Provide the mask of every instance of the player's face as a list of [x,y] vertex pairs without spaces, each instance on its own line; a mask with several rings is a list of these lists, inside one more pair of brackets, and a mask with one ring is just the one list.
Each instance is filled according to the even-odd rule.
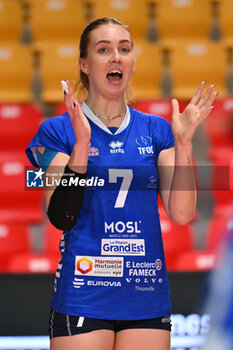
[[88,48],[88,54],[86,58],[80,60],[80,67],[88,75],[89,81],[89,92],[104,96],[109,98],[113,98],[123,96],[128,85],[134,69],[134,61],[133,46],[130,34],[126,29],[119,25],[113,24],[108,24],[106,25],[102,25],[91,32]]

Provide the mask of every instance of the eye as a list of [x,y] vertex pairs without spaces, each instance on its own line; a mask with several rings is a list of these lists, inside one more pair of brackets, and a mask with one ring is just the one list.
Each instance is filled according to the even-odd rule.
[[104,53],[108,52],[107,48],[103,47],[104,48],[100,48],[98,51],[98,52],[103,53]]
[[122,47],[121,50],[121,52],[125,53],[129,53],[131,51],[130,48],[126,47]]

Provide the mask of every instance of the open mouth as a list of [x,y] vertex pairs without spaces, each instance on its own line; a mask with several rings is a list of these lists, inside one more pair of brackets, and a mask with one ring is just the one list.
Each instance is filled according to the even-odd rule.
[[123,76],[122,72],[118,70],[114,70],[110,71],[107,75],[107,79],[113,82],[117,82],[121,81],[121,80]]

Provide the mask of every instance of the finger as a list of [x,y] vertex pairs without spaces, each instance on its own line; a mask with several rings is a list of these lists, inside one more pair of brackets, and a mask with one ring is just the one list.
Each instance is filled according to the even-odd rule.
[[200,108],[202,108],[206,103],[210,97],[214,88],[215,88],[216,84],[211,84],[208,88],[203,96],[200,100],[197,105]]
[[214,106],[207,106],[209,107],[205,107],[205,108],[201,113],[200,121],[203,121],[210,113],[214,108]]
[[205,112],[205,110],[210,108],[213,104],[215,100],[218,95],[218,92],[216,92],[212,93],[209,97],[209,98],[204,105],[200,108],[200,111],[202,114],[204,110]]
[[74,94],[73,93],[69,80],[65,80],[68,86],[68,87],[70,94]]
[[64,97],[64,101],[68,112],[70,115],[72,111],[74,106],[73,107],[74,98],[72,92],[71,86],[68,80],[65,80],[66,84],[68,89],[65,90]]
[[82,118],[84,115],[82,110],[81,105],[76,98],[75,100],[74,98],[73,105],[74,116],[77,120],[77,118],[83,119]]
[[177,100],[176,99],[172,99],[172,114],[177,115],[179,115],[179,104]]
[[73,109],[73,99],[70,93],[71,92],[66,92],[65,97],[64,95],[64,100],[66,107],[67,110],[70,115],[70,117]]
[[76,112],[77,114],[77,111],[80,116],[80,114],[81,110],[82,112],[80,104],[77,99],[74,98],[73,101],[73,108]]
[[214,102],[217,96],[218,96],[218,92],[214,92],[210,97],[208,101],[207,102],[207,106],[211,106]]
[[84,116],[80,103],[76,100],[75,99],[75,103],[77,107],[78,112],[80,117]]
[[196,105],[199,101],[201,96],[206,82],[204,81],[202,82],[201,83],[195,93],[190,102],[191,103]]
[[206,104],[200,109],[200,113],[201,117],[205,118],[214,108],[213,104],[218,94],[218,92],[214,92],[210,97]]
[[61,85],[63,92],[64,96],[65,96],[69,89],[67,84],[65,80],[63,80],[61,81]]

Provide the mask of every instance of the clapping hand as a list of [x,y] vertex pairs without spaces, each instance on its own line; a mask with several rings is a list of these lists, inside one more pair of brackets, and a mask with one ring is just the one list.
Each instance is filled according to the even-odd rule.
[[91,134],[91,130],[90,125],[86,117],[82,111],[80,104],[77,99],[74,98],[70,84],[68,80],[64,81],[62,81],[62,85],[64,96],[64,100],[66,107],[68,113],[71,121],[76,138],[76,142],[80,144],[84,143],[88,143],[90,142]]
[[179,102],[175,99],[172,100],[172,129],[175,136],[176,141],[182,144],[186,144],[191,142],[195,132],[198,126],[208,115],[214,107],[212,105],[218,93],[213,91],[215,87],[215,84],[211,84],[203,95],[204,86],[205,88],[205,82],[203,81],[199,86],[196,92],[192,98],[190,102],[186,107],[182,113],[180,113],[179,108]]

